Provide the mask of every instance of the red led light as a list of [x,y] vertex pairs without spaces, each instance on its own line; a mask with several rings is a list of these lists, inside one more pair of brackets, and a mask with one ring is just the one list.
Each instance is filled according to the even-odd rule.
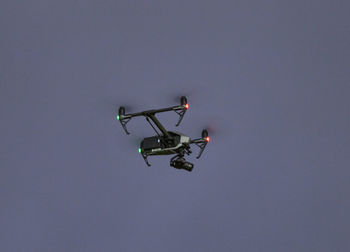
[[185,104],[185,108],[188,109],[189,108],[189,104]]
[[208,142],[210,141],[210,137],[209,136],[204,139]]

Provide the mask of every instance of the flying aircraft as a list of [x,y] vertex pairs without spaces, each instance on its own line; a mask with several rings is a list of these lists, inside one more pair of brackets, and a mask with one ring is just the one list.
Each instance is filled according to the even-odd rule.
[[151,137],[147,137],[142,140],[140,144],[139,151],[147,165],[151,166],[148,160],[148,156],[165,155],[174,155],[170,160],[170,166],[178,169],[182,169],[191,172],[194,166],[183,157],[192,153],[190,145],[194,144],[200,148],[200,151],[196,158],[200,158],[207,144],[210,140],[207,129],[202,129],[201,138],[193,139],[182,133],[175,131],[167,131],[164,127],[158,120],[156,117],[157,113],[172,111],[176,112],[180,116],[175,126],[179,126],[186,112],[189,108],[189,105],[185,96],[181,96],[180,101],[180,105],[165,108],[148,110],[136,113],[125,114],[125,107],[121,106],[118,110],[117,120],[120,122],[127,135],[130,134],[126,127],[127,123],[134,117],[143,116],[155,131],[156,135]]

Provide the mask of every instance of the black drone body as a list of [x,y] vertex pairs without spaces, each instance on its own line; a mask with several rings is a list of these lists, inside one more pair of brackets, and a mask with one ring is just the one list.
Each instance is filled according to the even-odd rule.
[[[192,144],[196,144],[200,149],[197,159],[200,157],[210,139],[208,135],[208,131],[203,129],[201,138],[196,139],[192,139],[184,134],[173,131],[167,131],[154,115],[161,112],[174,111],[180,116],[176,126],[180,124],[184,115],[189,107],[186,96],[181,96],[181,105],[161,109],[151,110],[129,114],[125,114],[125,108],[120,106],[117,117],[126,133],[129,134],[126,125],[132,117],[142,116],[146,118],[146,119],[155,131],[157,135],[155,136],[144,138],[140,145],[139,151],[148,166],[150,166],[148,160],[148,156],[161,155],[170,155],[175,154],[175,156],[171,158],[170,163],[171,166],[178,169],[183,169],[191,172],[193,168],[193,164],[185,160],[184,156],[192,153],[190,146]],[[159,133],[155,127],[156,126],[160,132]]]

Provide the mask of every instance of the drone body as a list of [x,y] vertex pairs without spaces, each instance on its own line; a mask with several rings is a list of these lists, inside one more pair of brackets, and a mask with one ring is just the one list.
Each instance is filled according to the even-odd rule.
[[[200,152],[197,158],[199,158],[210,139],[209,138],[207,130],[202,130],[202,137],[197,139],[192,140],[191,138],[179,132],[171,131],[167,131],[154,115],[157,113],[169,111],[175,111],[180,117],[176,126],[180,124],[185,113],[189,107],[186,97],[182,96],[181,99],[181,105],[155,110],[151,110],[130,114],[125,114],[125,108],[120,106],[117,117],[126,133],[129,134],[129,133],[126,127],[127,122],[133,117],[140,116],[144,116],[158,135],[155,136],[144,138],[140,145],[139,151],[148,166],[150,166],[147,157],[157,155],[170,155],[175,154],[175,156],[171,158],[170,163],[171,166],[178,169],[184,169],[191,172],[193,168],[193,164],[185,160],[184,156],[185,154],[190,155],[192,152],[190,148],[190,144],[195,144],[200,148]],[[155,127],[156,126],[160,132],[159,133]],[[152,121],[155,125],[155,126],[150,122]]]

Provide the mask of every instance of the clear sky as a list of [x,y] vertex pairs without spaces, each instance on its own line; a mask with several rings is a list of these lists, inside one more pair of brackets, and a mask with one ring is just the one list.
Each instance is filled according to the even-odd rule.
[[[262,251],[271,252],[350,251],[350,116],[350,5],[349,1],[262,1],[258,0],[246,1],[150,1],[82,0],[72,1],[44,0],[24,1],[2,0],[0,7],[0,251],[218,251]],[[189,158],[196,165],[191,173],[169,167],[169,157],[150,157],[151,167],[147,167],[138,151],[138,140],[154,134],[144,118],[135,118],[127,124],[132,135],[126,136],[116,118],[116,106],[127,105],[127,112],[178,105],[174,97],[187,94],[190,108],[178,130],[196,139],[205,126],[213,129],[210,143],[200,159]],[[175,131],[176,113],[159,115],[166,128]]]

